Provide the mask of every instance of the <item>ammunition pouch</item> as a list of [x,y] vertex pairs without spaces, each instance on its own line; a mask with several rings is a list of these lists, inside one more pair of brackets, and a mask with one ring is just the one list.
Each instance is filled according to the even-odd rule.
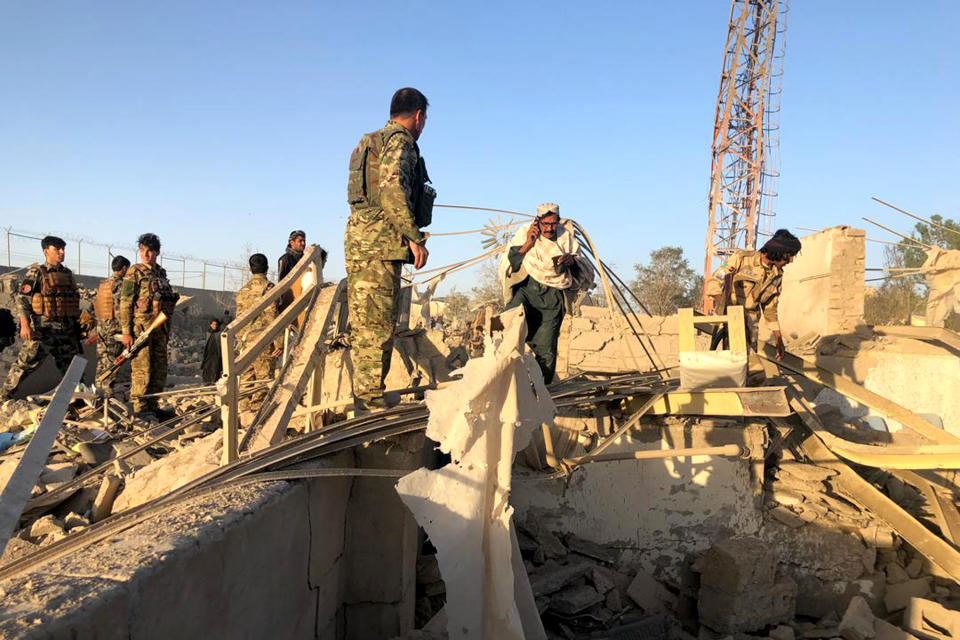
[[349,166],[347,197],[348,203],[352,209],[381,208],[381,201],[379,185],[380,174],[381,154],[389,139],[395,135],[402,134],[402,130],[395,130],[389,131],[380,130],[364,135],[351,155]]
[[437,194],[434,188],[428,184],[424,184],[419,191],[419,194],[415,201],[415,207],[413,212],[414,218],[414,222],[418,228],[423,228],[429,226],[432,221],[432,217],[433,207]]
[[50,319],[62,320],[79,318],[80,312],[80,297],[73,275],[70,271],[49,271],[43,268],[40,283],[40,291],[33,294],[31,298],[31,307],[34,314]]

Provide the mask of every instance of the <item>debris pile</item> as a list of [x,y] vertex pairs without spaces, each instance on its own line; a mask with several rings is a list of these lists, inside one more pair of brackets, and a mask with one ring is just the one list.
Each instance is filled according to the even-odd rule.
[[550,638],[656,638],[679,637],[680,625],[676,613],[680,607],[680,599],[670,590],[640,568],[621,564],[617,551],[572,535],[557,535],[535,518],[529,518],[524,522],[516,523],[519,546],[527,570],[539,613]]

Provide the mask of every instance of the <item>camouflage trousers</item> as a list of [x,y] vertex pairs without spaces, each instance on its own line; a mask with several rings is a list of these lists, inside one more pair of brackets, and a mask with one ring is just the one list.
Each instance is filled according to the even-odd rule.
[[353,368],[353,384],[354,396],[364,402],[382,393],[385,378],[389,371],[392,354],[394,333],[398,315],[401,263],[397,261],[382,261],[378,260],[362,261],[348,260],[346,264],[348,309],[351,332],[351,357]]
[[[152,411],[158,409],[158,399],[154,397],[144,397],[144,395],[157,393],[163,391],[166,382],[168,363],[167,345],[169,336],[169,323],[165,323],[152,332],[146,343],[136,354],[131,362],[131,381],[130,396],[134,411]],[[134,334],[135,338],[147,329],[152,321],[150,317],[134,318]]]
[[[114,339],[112,334],[105,336],[100,336],[96,343],[97,349],[97,368],[96,372],[97,380],[105,372],[110,369],[113,363],[123,350],[123,345]],[[107,382],[111,390],[114,390],[121,386],[130,382],[130,367],[129,363],[125,363]]]
[[[257,380],[267,380],[273,378],[274,360],[268,352],[260,355],[251,365],[248,369],[241,374],[239,378],[241,385],[245,382],[251,382]],[[240,400],[238,406],[241,411],[257,411],[268,393],[265,387],[264,389]]]
[[24,342],[19,352],[17,360],[12,364],[0,394],[0,398],[9,398],[15,394],[21,382],[31,373],[39,368],[48,355],[53,357],[54,363],[61,375],[65,373],[73,357],[83,354],[75,328],[61,327],[38,326],[33,333],[35,339]]

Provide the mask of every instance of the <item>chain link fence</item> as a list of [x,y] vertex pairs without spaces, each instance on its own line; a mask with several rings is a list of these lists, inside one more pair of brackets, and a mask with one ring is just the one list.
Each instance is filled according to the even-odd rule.
[[[218,291],[237,291],[247,279],[249,269],[246,264],[227,262],[217,262],[186,255],[180,255],[163,250],[158,261],[166,270],[171,284],[175,286]],[[53,233],[68,242],[65,264],[78,275],[105,277],[111,272],[111,261],[117,255],[124,255],[133,263],[138,262],[138,248],[132,244],[107,244],[85,238]],[[3,244],[0,250],[5,265],[12,268],[21,268],[43,259],[39,242],[47,234],[18,230],[9,227],[2,229]]]

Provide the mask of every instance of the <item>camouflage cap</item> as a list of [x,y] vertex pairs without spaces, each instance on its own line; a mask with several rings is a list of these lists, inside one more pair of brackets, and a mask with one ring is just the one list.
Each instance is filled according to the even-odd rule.
[[542,217],[548,215],[559,215],[559,205],[555,203],[541,203],[537,208],[537,217]]

